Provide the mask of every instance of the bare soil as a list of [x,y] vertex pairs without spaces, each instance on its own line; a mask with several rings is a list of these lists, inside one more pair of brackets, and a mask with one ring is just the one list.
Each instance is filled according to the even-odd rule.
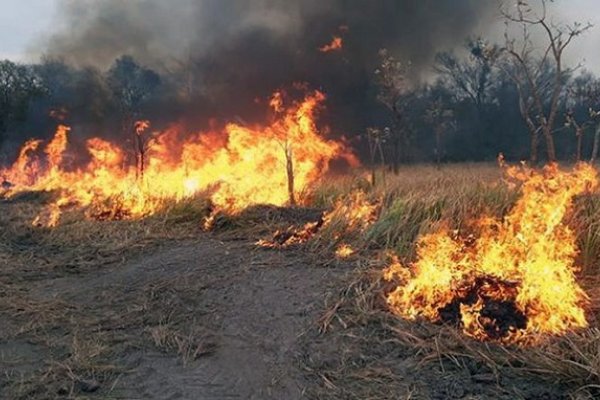
[[[295,252],[263,251],[247,241],[222,241],[203,234],[199,239],[165,246],[128,262],[85,273],[31,282],[26,289],[29,300],[40,304],[69,304],[78,310],[68,317],[85,319],[94,315],[91,325],[83,321],[53,326],[67,336],[72,326],[82,332],[119,330],[120,318],[127,336],[146,336],[158,346],[125,346],[120,351],[111,353],[106,362],[120,367],[108,377],[99,376],[97,368],[85,377],[75,376],[73,387],[58,387],[56,397],[97,396],[111,398],[144,399],[300,399],[307,385],[296,361],[301,336],[318,319],[328,288],[340,280],[341,270],[318,268],[308,264],[307,258]],[[51,359],[65,359],[68,355],[56,355],[55,346],[46,345],[47,340],[61,340],[61,335],[48,333],[46,324],[44,340],[40,340],[41,333],[21,334],[14,328],[0,344],[0,364],[4,373],[1,378],[0,393],[15,395],[15,380],[43,366]],[[158,319],[151,317],[141,326],[128,326],[127,312],[136,313],[149,297],[155,298],[153,308],[141,312],[153,316],[159,308],[173,303],[172,296],[179,297],[177,308],[163,311]],[[178,354],[160,349],[162,343],[168,347],[169,341],[182,342],[173,346]],[[187,320],[172,323],[178,317],[171,312],[181,312],[182,307]],[[6,318],[16,325],[23,323],[17,316]],[[104,321],[112,316],[118,317],[107,328]],[[172,325],[185,334],[172,334]],[[51,396],[38,390],[40,397]],[[142,294],[147,298],[143,301],[137,301]]]
[[[16,269],[5,266],[11,275],[0,274],[0,399],[9,399],[321,399],[567,399],[567,389],[542,380],[490,368],[463,358],[460,354],[426,363],[417,342],[428,341],[437,343],[437,336],[419,332],[419,326],[405,322],[401,330],[396,318],[386,312],[380,292],[361,268],[357,273],[352,263],[331,263],[326,267],[305,249],[267,250],[257,248],[252,240],[198,233],[194,239],[174,240],[121,259],[96,257],[83,268],[56,268],[51,272],[34,268],[41,259],[32,259],[31,268],[23,268],[23,280]],[[55,258],[68,249],[56,248]]]

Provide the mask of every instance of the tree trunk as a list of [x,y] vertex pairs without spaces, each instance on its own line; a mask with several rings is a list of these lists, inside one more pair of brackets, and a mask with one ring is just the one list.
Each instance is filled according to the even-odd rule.
[[543,132],[546,144],[547,154],[549,163],[550,162],[556,162],[556,151],[551,127],[547,125],[543,127]]
[[435,153],[436,157],[436,164],[438,168],[441,166],[441,162],[442,152],[441,148],[442,138],[442,132],[441,128],[437,128],[435,131],[436,145]]
[[600,124],[599,122],[596,128],[594,139],[592,154],[590,162],[593,163],[596,161],[598,155],[600,144]]
[[137,154],[136,158],[137,170],[137,178],[141,183],[144,179],[145,159],[145,150],[144,146],[143,139],[140,134],[136,134]]
[[374,188],[376,185],[376,168],[375,155],[376,150],[375,146],[370,145],[369,150],[370,148],[371,164],[371,184]]
[[516,86],[519,90],[519,107],[521,115],[526,124],[531,136],[530,161],[531,165],[536,165],[538,160],[539,131],[532,119],[530,118],[529,108],[525,102],[519,85]]
[[581,162],[582,158],[582,143],[583,135],[580,129],[577,129],[577,134],[576,132],[577,137],[577,141],[576,158],[576,162]]
[[385,160],[383,147],[381,141],[379,141],[377,145],[379,150],[380,160],[380,166],[382,182],[384,185],[386,180],[385,164]]
[[294,182],[293,155],[291,147],[288,143],[285,150],[286,158],[286,162],[287,182],[288,190],[289,202],[291,206],[295,206],[296,204]]
[[538,158],[538,157],[539,135],[536,129],[531,134],[531,141],[530,158],[530,162],[533,166],[537,164]]
[[392,170],[395,175],[398,175],[399,171],[399,165],[401,142],[398,131],[396,132],[394,136],[393,151]]

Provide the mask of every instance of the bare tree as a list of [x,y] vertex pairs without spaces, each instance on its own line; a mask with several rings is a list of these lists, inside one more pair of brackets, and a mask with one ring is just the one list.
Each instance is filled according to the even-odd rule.
[[600,148],[600,109],[590,109],[590,115],[597,123],[594,136],[592,155],[590,161],[591,163],[595,163],[598,157],[599,152]]
[[[283,137],[280,143],[284,152],[286,166],[285,164],[287,180],[288,200],[290,205],[294,207],[297,203],[295,192],[295,183],[294,160],[293,143],[288,131],[287,130],[283,133]],[[274,113],[275,117],[283,115],[286,112],[283,106],[284,94],[282,91],[277,91],[272,96],[269,103]]]
[[443,136],[448,130],[454,126],[454,112],[444,106],[445,102],[439,97],[431,103],[425,114],[425,121],[432,125],[435,135],[435,147],[434,151],[436,163],[438,167],[441,165],[442,158],[444,154],[443,143]]
[[143,171],[144,161],[142,156],[142,164],[139,164],[141,151],[145,154],[144,137],[138,132],[143,132],[145,128],[140,131],[140,127],[139,122],[143,120],[142,115],[143,106],[147,103],[158,87],[160,83],[160,78],[158,74],[137,64],[134,59],[129,56],[124,56],[116,60],[114,64],[108,72],[107,80],[119,107],[122,119],[122,129],[126,137],[132,137],[131,141],[136,162],[138,169],[139,178],[143,178]]
[[136,121],[134,124],[135,137],[136,171],[136,179],[143,183],[146,164],[147,153],[156,141],[156,137],[152,134],[148,135],[146,132],[150,126],[150,122],[146,120],[141,121]]
[[565,115],[566,123],[565,122],[566,127],[570,127],[574,130],[576,138],[576,152],[575,157],[577,162],[580,162],[582,159],[582,150],[583,138],[586,127],[586,122],[582,123],[578,122],[574,111],[570,108]]
[[382,129],[370,127],[371,128],[367,128],[367,140],[368,138],[371,166],[371,182],[372,186],[376,186],[376,167],[377,163],[376,160],[378,156],[381,166],[385,166],[385,160],[383,148],[383,145],[390,136],[390,129],[386,126],[382,131]]
[[[565,84],[566,78],[572,70],[565,67],[563,61],[564,52],[575,38],[591,28],[591,24],[583,24],[576,22],[571,25],[558,25],[552,22],[548,16],[546,0],[539,0],[539,7],[533,7],[530,1],[516,0],[515,11],[501,10],[507,24],[507,29],[505,35],[505,50],[512,67],[506,69],[517,87],[520,99],[520,110],[532,136],[531,162],[537,162],[537,142],[539,132],[544,137],[546,146],[548,161],[556,161],[556,152],[554,140],[554,125],[559,112],[559,103]],[[546,42],[538,48],[534,43],[531,36],[533,30],[540,30]],[[521,36],[518,40],[512,36],[508,28],[511,24],[519,27]],[[545,84],[548,84],[550,94],[548,98],[543,95]],[[549,80],[541,79],[545,74],[549,74]]]
[[569,84],[566,91],[566,102],[567,109],[565,115],[565,127],[570,128],[574,131],[576,139],[576,146],[575,158],[578,163],[583,160],[583,141],[585,133],[590,126],[594,124],[594,115],[593,110],[598,105],[595,96],[595,87],[597,83],[596,79],[589,73],[585,71],[573,79]]
[[574,80],[575,85],[573,98],[574,96],[574,102],[586,108],[588,119],[583,123],[587,126],[595,126],[594,130],[595,130],[591,155],[590,162],[593,163],[597,160],[600,149],[600,79],[595,77],[589,73],[583,73]]
[[463,59],[450,52],[444,52],[436,54],[436,61],[434,69],[440,76],[448,87],[455,93],[458,98],[468,98],[475,105],[479,112],[481,112],[484,104],[490,100],[490,90],[493,85],[492,76],[499,52],[498,46],[489,44],[481,39],[473,39],[466,42],[465,48],[469,53],[468,57]]
[[410,133],[406,121],[409,110],[408,111],[411,89],[407,77],[411,67],[410,63],[403,63],[391,55],[386,48],[379,51],[380,61],[380,66],[375,70],[376,80],[379,87],[378,99],[391,113],[394,119],[394,123],[390,130],[390,141],[393,155],[392,160],[394,173],[397,173],[402,152],[408,151],[410,144]]

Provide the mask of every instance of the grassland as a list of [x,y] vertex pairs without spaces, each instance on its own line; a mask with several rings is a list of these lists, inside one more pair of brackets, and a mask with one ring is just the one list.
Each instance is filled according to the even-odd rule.
[[[476,342],[463,336],[454,327],[403,320],[389,313],[384,300],[388,288],[381,275],[391,251],[407,262],[414,258],[416,237],[436,229],[445,220],[458,227],[483,213],[501,218],[518,199],[519,191],[504,184],[501,170],[493,164],[466,164],[442,166],[408,166],[395,175],[379,171],[377,187],[371,187],[364,173],[328,178],[305,195],[305,208],[254,207],[237,216],[217,215],[210,236],[226,243],[242,239],[252,243],[290,225],[301,227],[357,190],[363,190],[371,201],[378,204],[376,220],[365,230],[348,229],[349,222],[340,214],[308,242],[289,251],[302,252],[306,268],[343,270],[346,277],[338,281],[322,306],[321,318],[303,336],[296,360],[307,380],[304,394],[311,399],[412,399],[459,398],[482,399],[592,399],[600,395],[600,332],[597,327],[600,305],[600,197],[597,192],[579,197],[565,221],[577,235],[581,270],[577,277],[590,297],[588,316],[590,327],[560,338],[550,338],[540,346],[524,348]],[[154,281],[134,291],[96,297],[97,307],[81,307],[74,298],[68,301],[44,292],[45,282],[114,268],[170,245],[202,236],[202,222],[211,209],[205,195],[169,206],[158,214],[141,221],[86,221],[78,210],[68,212],[58,228],[48,229],[32,227],[30,222],[46,199],[36,194],[0,204],[0,317],[5,321],[0,331],[1,339],[33,348],[40,356],[29,363],[3,359],[1,363],[12,366],[3,378],[0,393],[9,393],[11,398],[110,398],[108,387],[128,372],[128,365],[115,363],[115,353],[142,348],[158,349],[178,357],[184,365],[212,351],[203,325],[188,324],[206,303],[199,302],[205,282],[194,283],[176,276]],[[341,243],[351,245],[357,252],[347,260],[337,260],[333,252]]]

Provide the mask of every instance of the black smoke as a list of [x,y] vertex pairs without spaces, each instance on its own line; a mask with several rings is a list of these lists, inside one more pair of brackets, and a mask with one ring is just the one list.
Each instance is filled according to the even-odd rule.
[[[183,0],[174,1],[154,0],[69,0],[63,2],[56,30],[44,43],[44,53],[51,58],[58,58],[78,67],[91,66],[106,70],[119,56],[129,55],[142,64],[157,71],[178,89],[164,89],[165,104],[157,108],[174,118],[185,119],[199,123],[210,118],[254,120],[264,106],[256,103],[256,98],[263,99],[276,89],[288,87],[295,82],[304,82],[327,93],[328,120],[335,132],[350,134],[361,131],[378,116],[373,76],[378,60],[378,49],[387,48],[401,60],[410,61],[414,67],[414,80],[431,74],[430,64],[437,51],[461,45],[467,36],[474,34],[493,17],[496,5],[495,1],[467,0]],[[344,47],[341,52],[321,53],[316,49],[331,41],[333,35],[343,35]],[[185,85],[192,99],[181,106],[172,101],[173,91],[179,90]]]

